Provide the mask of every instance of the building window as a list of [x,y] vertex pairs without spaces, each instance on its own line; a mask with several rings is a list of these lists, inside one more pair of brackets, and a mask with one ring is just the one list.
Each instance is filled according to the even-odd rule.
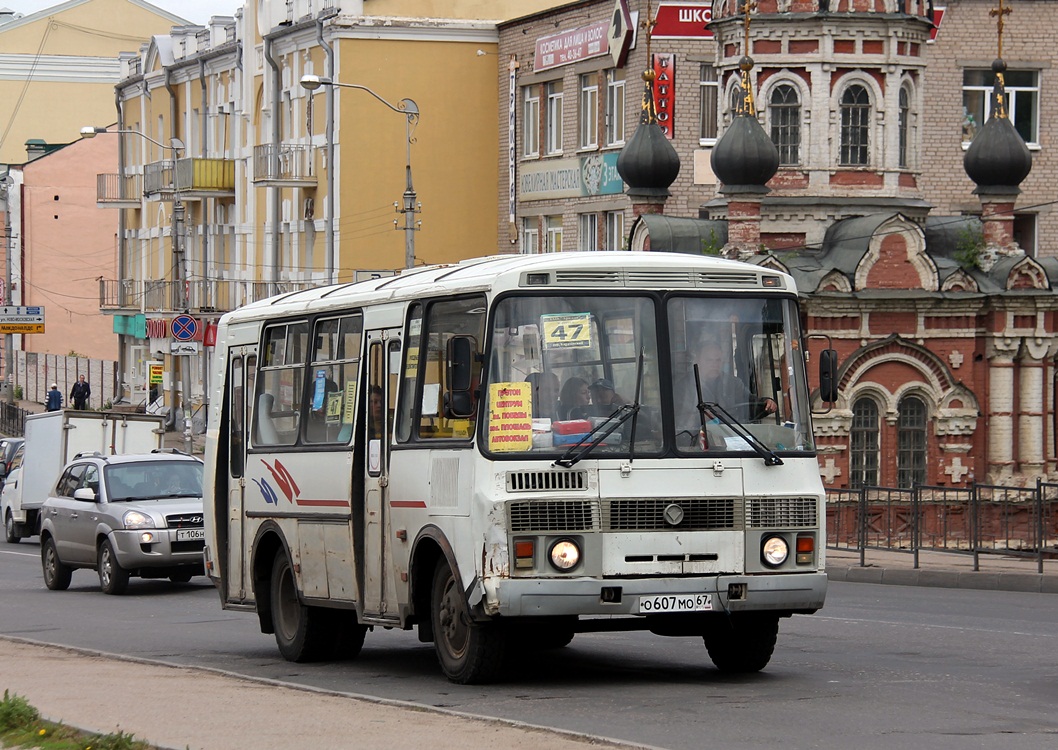
[[871,107],[868,92],[863,86],[855,84],[845,89],[842,95],[840,107],[841,122],[839,163],[844,166],[864,166],[868,164],[868,138]]
[[780,165],[799,165],[800,124],[801,114],[798,90],[791,85],[783,84],[775,87],[770,96],[769,111],[771,126],[771,137],[778,150]]
[[926,471],[927,451],[926,429],[927,421],[926,406],[919,397],[908,396],[901,399],[898,405],[897,446],[897,479],[899,488],[908,488],[915,484],[925,484],[927,479]]
[[878,439],[878,407],[871,398],[860,398],[854,403],[852,425],[850,435],[850,488],[856,488],[878,485],[879,444]]
[[595,251],[599,250],[599,215],[596,213],[584,213],[579,216],[579,249],[582,251]]
[[625,139],[625,88],[624,71],[619,69],[606,70],[606,124],[605,142],[608,147],[623,144]]
[[579,144],[582,149],[596,148],[598,144],[598,138],[599,90],[597,73],[580,75],[579,138]]
[[[1039,75],[1037,71],[1009,70],[1004,75],[1004,84],[1007,95],[1006,105],[1008,118],[1025,141],[1031,144],[1038,144],[1039,90]],[[970,142],[979,128],[992,114],[992,94],[994,75],[991,70],[963,70],[963,103],[964,111],[963,142]]]
[[624,213],[620,211],[605,212],[605,243],[603,249],[612,251],[625,249],[624,222]]
[[538,219],[535,217],[527,217],[522,219],[521,234],[521,243],[520,252],[523,254],[537,254],[540,252]]
[[546,218],[546,231],[543,252],[548,253],[553,253],[562,252],[562,216],[550,216]]
[[901,87],[899,94],[898,130],[899,134],[898,157],[898,166],[901,168],[908,168],[908,137],[910,105],[910,94],[907,87]]
[[534,157],[539,155],[540,141],[540,89],[539,85],[523,87],[523,156]]
[[717,137],[717,108],[719,85],[716,69],[711,65],[703,63],[700,67],[700,79],[699,83],[700,101],[700,130],[699,137],[701,141],[715,141]]
[[562,85],[560,81],[545,83],[545,153],[550,154],[562,153],[563,137],[563,96]]

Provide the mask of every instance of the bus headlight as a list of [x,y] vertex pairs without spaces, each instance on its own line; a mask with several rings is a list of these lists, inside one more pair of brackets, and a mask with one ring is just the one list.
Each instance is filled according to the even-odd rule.
[[763,563],[770,567],[777,567],[783,564],[787,560],[789,553],[789,545],[783,537],[779,536],[770,536],[764,540],[761,549],[761,558]]
[[581,555],[580,549],[574,541],[567,539],[562,539],[554,543],[550,548],[549,557],[552,566],[558,570],[563,572],[568,571],[576,567],[579,563]]

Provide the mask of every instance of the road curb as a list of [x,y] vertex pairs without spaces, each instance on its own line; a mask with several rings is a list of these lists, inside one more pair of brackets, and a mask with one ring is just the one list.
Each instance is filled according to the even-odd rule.
[[874,566],[858,566],[826,565],[828,580],[835,581],[895,585],[985,590],[996,590],[1016,592],[1058,594],[1058,576],[1031,573],[942,571],[917,569],[889,568]]

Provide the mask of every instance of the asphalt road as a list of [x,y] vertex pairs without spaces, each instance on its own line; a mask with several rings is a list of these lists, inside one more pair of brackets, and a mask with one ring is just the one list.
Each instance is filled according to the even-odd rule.
[[600,735],[677,750],[707,747],[752,748],[775,746],[869,750],[884,748],[1058,748],[1058,595],[832,583],[827,605],[819,614],[783,620],[775,656],[765,673],[730,679],[714,670],[699,638],[665,639],[642,633],[578,635],[571,646],[515,662],[507,682],[487,687],[453,686],[438,673],[431,646],[419,643],[414,632],[372,631],[358,660],[336,664],[298,665],[280,659],[271,636],[259,634],[253,614],[221,611],[214,589],[201,578],[184,585],[134,579],[125,597],[104,597],[92,571],[76,571],[69,592],[46,591],[41,575],[36,542],[0,546],[0,633],[190,666],[204,666],[351,693],[367,694]]

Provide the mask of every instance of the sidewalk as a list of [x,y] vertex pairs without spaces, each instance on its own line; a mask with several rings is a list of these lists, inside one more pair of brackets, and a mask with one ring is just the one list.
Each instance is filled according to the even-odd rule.
[[828,549],[826,569],[829,580],[868,583],[972,589],[999,590],[1058,594],[1058,560],[1044,560],[1044,572],[1040,575],[1036,558],[993,554],[979,554],[979,571],[973,571],[973,555],[967,554],[926,551],[919,551],[919,567],[914,569],[914,555],[908,551],[892,551],[867,548],[864,557],[865,566],[860,567],[860,552],[855,549]]
[[347,750],[352,747],[429,748],[433,750],[539,750],[583,750],[591,748],[633,749],[645,746],[503,720],[487,719],[427,706],[318,689],[289,687],[270,680],[245,678],[216,670],[176,667],[0,636],[0,689],[25,697],[46,719],[98,733],[126,732],[165,750],[264,750],[279,749]]

